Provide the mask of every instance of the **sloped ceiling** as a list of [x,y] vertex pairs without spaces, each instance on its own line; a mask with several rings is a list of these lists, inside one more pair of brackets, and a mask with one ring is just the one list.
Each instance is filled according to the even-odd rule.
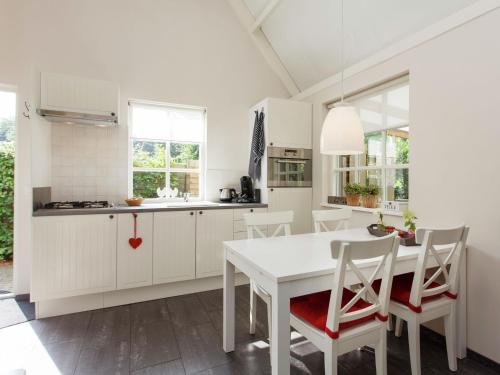
[[[340,0],[281,0],[260,27],[294,81],[301,91],[340,71],[341,69],[339,48],[340,38]],[[398,41],[433,24],[474,3],[479,0],[344,0],[344,36],[345,50],[344,65],[349,66]],[[258,17],[271,0],[243,0],[253,15]]]

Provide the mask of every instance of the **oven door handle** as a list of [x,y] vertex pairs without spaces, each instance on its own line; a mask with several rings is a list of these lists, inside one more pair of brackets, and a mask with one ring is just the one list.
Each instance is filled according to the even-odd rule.
[[283,163],[300,164],[305,164],[309,161],[307,160],[298,160],[284,159],[280,159],[275,161],[278,163]]

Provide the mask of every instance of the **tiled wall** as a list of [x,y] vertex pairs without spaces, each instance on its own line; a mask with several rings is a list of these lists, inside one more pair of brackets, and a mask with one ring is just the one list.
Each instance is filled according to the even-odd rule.
[[128,163],[127,136],[127,128],[123,126],[112,128],[101,128],[89,126],[58,124],[52,124],[52,200],[108,200],[118,202],[127,197],[127,167]]
[[[57,124],[52,124],[51,134],[52,152],[51,158],[52,168],[52,177],[51,181],[52,193],[51,199],[55,201],[78,200],[106,200],[121,204],[128,194],[128,136],[126,126],[119,126],[115,128],[100,128],[92,126]],[[248,173],[244,170],[211,169],[209,164],[205,178],[206,190],[205,199],[217,201],[219,197],[219,188],[230,187],[240,190],[240,177]]]

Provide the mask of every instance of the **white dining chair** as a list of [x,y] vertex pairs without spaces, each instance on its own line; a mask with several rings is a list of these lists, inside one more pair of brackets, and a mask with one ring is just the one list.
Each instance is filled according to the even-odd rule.
[[[332,282],[332,290],[292,298],[290,302],[291,315],[290,322],[291,326],[310,341],[318,348],[324,352],[325,375],[337,374],[337,357],[366,345],[373,345],[375,349],[376,375],[385,375],[387,371],[387,341],[386,322],[388,318],[388,305],[395,260],[399,246],[399,237],[394,233],[384,237],[363,241],[351,241],[347,242],[336,240],[331,242],[331,254],[337,265]],[[345,288],[344,284],[347,270],[350,270],[362,287],[357,293]],[[368,262],[372,265],[377,263],[376,268],[370,276],[366,277],[363,271],[362,264]],[[377,294],[372,287],[372,281],[381,274],[381,287]],[[362,299],[366,292],[370,300]]]
[[[340,208],[342,209],[324,210],[314,210],[312,211],[314,226],[315,233],[319,233],[322,231],[331,231],[343,229],[348,229],[349,221],[352,216],[352,210],[349,208]],[[336,224],[336,226],[332,229],[327,225]]]
[[[456,301],[458,294],[459,270],[467,240],[469,227],[461,226],[456,228],[446,229],[416,229],[416,242],[422,244],[422,250],[419,255],[415,272],[399,275],[394,277],[389,308],[389,312],[396,316],[395,335],[400,337],[402,328],[402,320],[407,321],[410,358],[412,375],[421,375],[420,348],[420,324],[432,320],[443,317],[444,321],[449,370],[457,371],[457,360],[455,344],[456,332]],[[428,266],[428,260],[434,258],[437,263],[438,267],[429,278],[425,277]],[[436,247],[450,248],[443,261],[437,252]],[[440,276],[445,280],[441,283],[436,280]],[[376,289],[378,281],[373,285]]]
[[[291,224],[293,221],[294,215],[294,211],[282,211],[278,212],[256,213],[249,213],[244,215],[244,219],[247,230],[247,239],[254,239],[256,233],[259,238],[271,237],[275,237],[281,234],[287,236],[291,235]],[[272,340],[271,335],[271,295],[263,288],[252,280],[250,280],[250,334],[254,334],[255,332],[257,309],[257,296],[267,303],[268,327],[270,344]],[[267,230],[273,230],[267,226],[277,226],[269,237],[263,232],[262,227],[266,227]]]

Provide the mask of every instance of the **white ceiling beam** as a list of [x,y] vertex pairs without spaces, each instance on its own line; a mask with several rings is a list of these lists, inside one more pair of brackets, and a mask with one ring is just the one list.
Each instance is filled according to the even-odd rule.
[[[399,55],[439,36],[500,7],[500,0],[480,0],[471,5],[447,17],[404,39],[393,44],[386,48],[351,66],[344,69],[344,79],[347,79]],[[338,84],[341,80],[341,74],[337,73],[303,90],[292,98],[294,100],[303,100],[325,89]]]
[[255,17],[250,12],[243,0],[227,0],[227,1],[233,9],[245,30],[247,31],[255,45],[259,50],[270,66],[289,92],[290,96],[298,95],[300,91],[298,87],[282,63],[280,59],[272,47],[262,30],[258,29],[254,32],[251,31],[252,27],[256,22]]
[[266,19],[272,12],[276,7],[280,1],[281,0],[271,0],[261,13],[256,19],[250,29],[250,32],[253,33],[258,29],[260,28],[262,24]]

